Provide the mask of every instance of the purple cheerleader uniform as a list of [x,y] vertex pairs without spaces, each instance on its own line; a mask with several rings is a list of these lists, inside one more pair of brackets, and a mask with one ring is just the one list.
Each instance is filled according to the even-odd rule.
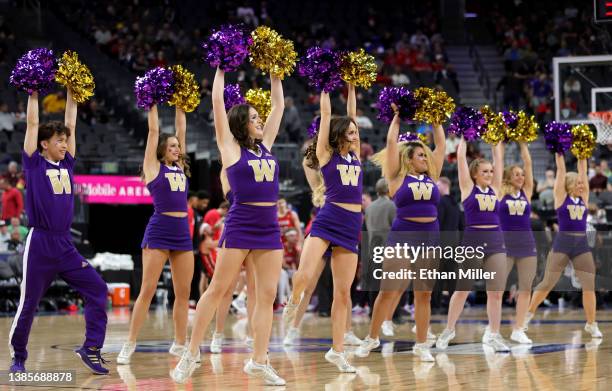
[[193,246],[189,229],[188,218],[165,215],[166,212],[187,212],[187,197],[189,182],[183,171],[176,165],[169,167],[161,163],[158,176],[146,185],[153,199],[155,212],[151,217],[147,225],[141,245],[141,248],[161,249],[175,251],[193,251]]
[[[503,235],[501,229],[498,211],[499,207],[499,202],[493,190],[489,187],[483,192],[478,186],[474,185],[470,195],[463,202],[466,226],[464,234],[463,245],[474,247],[482,246],[485,256],[500,253],[506,253]],[[474,226],[487,226],[496,226],[491,228],[479,228]]]
[[361,170],[361,165],[355,154],[351,151],[346,158],[334,151],[329,162],[320,168],[326,188],[324,204],[313,223],[310,235],[329,241],[331,246],[339,246],[357,254],[362,220],[362,214],[345,209],[333,203],[340,203],[361,204],[361,199],[363,184],[363,174]]
[[16,360],[25,361],[28,355],[26,348],[34,316],[39,302],[52,282],[58,276],[85,298],[84,313],[86,332],[84,348],[102,348],[104,342],[107,320],[106,310],[107,294],[107,285],[95,270],[77,250],[73,244],[70,229],[73,220],[74,200],[73,174],[75,159],[67,152],[64,159],[57,163],[46,160],[37,150],[30,156],[23,150],[22,161],[28,190],[26,196],[26,211],[31,229],[27,235],[23,257],[23,278],[21,284],[20,301],[8,337],[11,356]]
[[561,206],[556,210],[559,227],[559,231],[555,237],[553,244],[553,252],[566,254],[571,259],[590,251],[586,234],[586,221],[587,215],[585,203],[581,198],[573,199],[568,195]]
[[522,189],[516,196],[508,194],[502,198],[499,209],[499,216],[502,229],[504,233],[504,239],[508,256],[518,259],[528,257],[534,257],[537,255],[535,239],[531,227],[530,217],[531,211],[530,203]]
[[260,142],[259,146],[260,150],[259,154],[241,147],[241,155],[239,160],[234,164],[226,168],[227,175],[231,190],[232,199],[230,208],[225,219],[224,229],[219,242],[219,248],[258,249],[267,249],[271,250],[283,248],[277,216],[277,206],[259,206],[246,204],[256,202],[278,202],[279,186],[278,180],[279,170],[277,159]]

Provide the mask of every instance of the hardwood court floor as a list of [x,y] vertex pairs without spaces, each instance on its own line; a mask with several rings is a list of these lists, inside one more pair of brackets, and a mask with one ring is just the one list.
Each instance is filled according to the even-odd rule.
[[[411,332],[412,322],[396,327],[396,338],[387,338],[381,349],[366,358],[352,357],[352,364],[358,368],[357,375],[342,375],[322,357],[330,344],[330,319],[308,314],[303,321],[301,345],[285,348],[282,344],[282,326],[279,315],[275,316],[270,358],[273,366],[287,381],[286,389],[311,390],[413,390],[602,390],[612,390],[612,310],[598,313],[599,326],[605,337],[599,344],[582,331],[584,324],[582,310],[568,310],[561,313],[556,309],[537,313],[528,333],[535,343],[528,351],[513,350],[511,354],[486,353],[479,342],[486,323],[485,308],[465,309],[457,329],[457,336],[446,353],[432,351],[437,361],[429,364],[417,362],[409,351],[415,338]],[[81,342],[84,328],[82,315],[39,316],[34,323],[29,344],[28,370],[77,369],[77,384],[71,387],[43,387],[34,389],[172,390],[263,389],[261,380],[250,380],[242,372],[243,361],[250,355],[243,343],[245,320],[230,316],[225,330],[226,342],[222,355],[208,354],[208,341],[204,342],[202,366],[196,370],[190,383],[183,386],[173,384],[168,374],[179,359],[167,353],[172,337],[172,313],[163,310],[151,311],[130,366],[117,366],[114,361],[128,330],[129,312],[126,308],[110,311],[104,358],[109,359],[110,376],[92,376],[85,370],[72,352]],[[0,333],[4,341],[0,346],[0,370],[7,370],[10,364],[6,341],[13,318],[0,318]],[[354,332],[361,337],[365,336],[369,322],[366,316],[354,316]],[[433,331],[438,334],[443,328],[444,316],[434,316]],[[501,331],[505,337],[509,337],[510,325],[506,320]],[[513,312],[509,309],[504,312],[504,319],[511,319]],[[12,388],[0,385],[0,391]]]

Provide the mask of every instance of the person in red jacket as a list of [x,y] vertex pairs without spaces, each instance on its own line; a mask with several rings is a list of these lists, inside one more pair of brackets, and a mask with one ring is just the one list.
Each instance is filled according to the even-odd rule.
[[4,178],[0,178],[0,187],[3,191],[2,198],[2,219],[7,220],[15,217],[19,218],[22,213],[24,208],[23,197],[20,191],[12,186],[8,180]]

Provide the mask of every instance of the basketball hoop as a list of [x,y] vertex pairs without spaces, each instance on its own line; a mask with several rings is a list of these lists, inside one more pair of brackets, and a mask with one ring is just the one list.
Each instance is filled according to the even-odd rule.
[[612,143],[612,111],[602,111],[598,112],[590,112],[589,117],[593,122],[597,130],[597,135],[596,142],[602,144],[606,145]]

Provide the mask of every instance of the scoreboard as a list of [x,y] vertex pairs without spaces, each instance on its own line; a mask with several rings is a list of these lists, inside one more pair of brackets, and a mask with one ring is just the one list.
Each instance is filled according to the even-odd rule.
[[594,0],[594,4],[595,22],[612,22],[612,0]]

